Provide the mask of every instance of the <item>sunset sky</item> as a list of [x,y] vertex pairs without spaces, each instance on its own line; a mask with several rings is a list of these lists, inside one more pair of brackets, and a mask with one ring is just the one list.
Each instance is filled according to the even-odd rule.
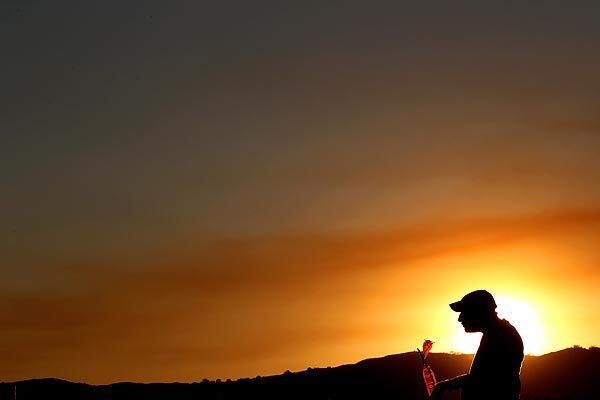
[[248,377],[340,364],[414,350],[426,338],[435,341],[433,352],[472,352],[478,343],[464,332],[448,304],[474,289],[485,288],[495,295],[507,318],[522,330],[526,353],[541,354],[576,345],[600,345],[600,7],[598,2],[544,2],[172,1],[6,1],[0,4],[0,381],[50,376],[89,383],[171,381]]

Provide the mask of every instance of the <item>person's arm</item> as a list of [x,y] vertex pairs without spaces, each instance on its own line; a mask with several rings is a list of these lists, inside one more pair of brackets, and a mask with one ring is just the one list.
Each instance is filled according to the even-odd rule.
[[430,398],[433,399],[439,398],[442,392],[457,389],[462,388],[465,383],[469,378],[469,374],[465,374],[456,377],[438,382],[435,386],[433,390]]
[[446,390],[451,390],[461,388],[469,378],[469,374],[465,374],[443,381],[446,388]]

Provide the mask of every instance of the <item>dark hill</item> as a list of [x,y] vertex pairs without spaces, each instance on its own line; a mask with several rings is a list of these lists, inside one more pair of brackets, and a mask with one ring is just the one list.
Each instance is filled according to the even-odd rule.
[[[21,400],[50,398],[67,400],[134,399],[307,399],[407,399],[416,400],[425,398],[420,375],[420,362],[416,353],[405,353],[364,360],[354,364],[323,368],[312,368],[299,372],[286,372],[280,375],[240,379],[226,382],[205,380],[195,383],[157,383],[151,384],[119,383],[97,386],[54,379],[40,379],[17,382],[17,398]],[[522,399],[600,399],[600,389],[596,381],[600,378],[600,349],[571,348],[537,357],[527,355],[522,370]],[[429,360],[439,378],[446,378],[466,372],[473,356],[432,353]],[[14,383],[1,383],[0,388],[0,398],[13,400]],[[456,394],[450,394],[447,399],[457,398]]]

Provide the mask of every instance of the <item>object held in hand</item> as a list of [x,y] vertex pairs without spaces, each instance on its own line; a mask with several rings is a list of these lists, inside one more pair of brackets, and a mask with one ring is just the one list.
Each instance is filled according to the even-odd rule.
[[423,351],[417,348],[417,351],[419,354],[423,364],[422,374],[428,396],[431,396],[433,389],[436,384],[436,380],[435,375],[433,371],[427,362],[426,359],[432,347],[433,343],[431,340],[425,340],[423,344]]

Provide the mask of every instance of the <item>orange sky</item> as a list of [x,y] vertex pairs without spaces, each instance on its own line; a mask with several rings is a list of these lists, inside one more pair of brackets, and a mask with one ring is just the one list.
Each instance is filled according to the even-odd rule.
[[[0,6],[4,61],[0,67],[0,221],[0,322],[0,375],[4,381],[49,376],[93,383],[120,381],[187,381],[272,374],[410,351],[427,338],[435,341],[434,351],[468,351],[474,348],[447,304],[482,287],[491,291],[525,337],[526,352],[538,354],[574,345],[598,345],[599,324],[600,143],[599,14],[592,5],[567,7],[557,2],[448,5],[393,4],[366,7],[363,1],[300,3],[160,2],[156,0],[90,4],[71,0],[57,4],[3,2]],[[519,327],[524,314],[536,323]]]
[[485,287],[497,296],[507,296],[529,305],[537,311],[543,334],[536,352],[543,353],[577,344],[588,346],[596,344],[599,276],[595,271],[600,212],[566,212],[496,219],[437,221],[393,229],[355,233],[305,234],[228,238],[197,243],[180,241],[175,255],[165,252],[154,257],[157,261],[131,268],[119,265],[98,267],[77,265],[55,267],[53,272],[78,284],[70,293],[58,296],[54,293],[4,294],[2,313],[5,368],[1,372],[7,379],[31,376],[59,376],[77,380],[108,382],[116,379],[152,381],[193,380],[198,377],[241,377],[357,361],[364,358],[412,350],[425,337],[435,339],[437,351],[456,351],[457,317],[446,304],[473,289]]

